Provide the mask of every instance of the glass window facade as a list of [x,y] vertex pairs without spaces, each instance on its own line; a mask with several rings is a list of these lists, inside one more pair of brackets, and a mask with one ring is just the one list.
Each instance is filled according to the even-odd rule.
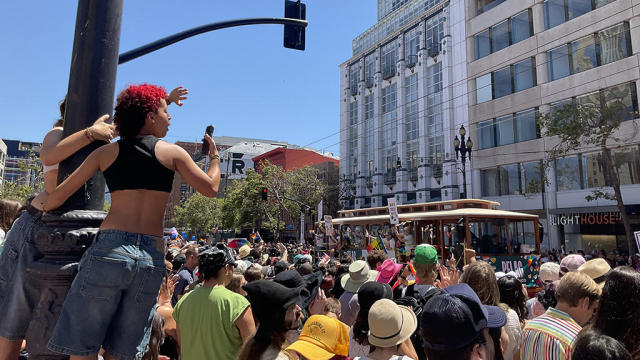
[[440,43],[444,36],[444,17],[441,13],[429,19],[426,24],[426,47],[429,54],[435,54],[440,52]]
[[363,160],[367,162],[368,166],[368,172],[367,176],[372,176],[374,168],[373,165],[375,158],[375,152],[376,148],[374,144],[374,95],[366,95],[365,98],[365,110],[364,138],[363,151],[365,156]]
[[475,59],[479,59],[483,57],[526,39],[533,35],[532,18],[530,8],[518,14],[474,35]]
[[397,58],[397,44],[393,41],[382,47],[382,57],[381,66],[383,78],[387,78],[391,77],[395,75]]
[[479,59],[490,54],[491,54],[491,44],[490,29],[487,29],[481,32],[480,32],[474,36],[475,52],[475,59]]
[[568,157],[560,158],[555,161],[557,191],[574,190],[582,189],[581,182],[581,173],[578,158],[578,156],[570,156]]
[[533,58],[528,58],[513,65],[514,81],[514,92],[521,91],[533,87],[536,82],[535,77],[535,66]]
[[542,191],[543,182],[542,179],[542,163],[539,161],[521,163],[521,170],[522,174],[521,183],[523,187],[522,189],[523,193],[538,193]]
[[501,117],[495,119],[497,140],[497,146],[507,145],[515,142],[514,116],[510,113],[509,115]]
[[510,45],[509,34],[509,23],[508,19],[491,27],[492,47],[492,52],[495,52],[505,48]]
[[540,137],[536,119],[537,109],[533,108],[527,110],[480,122],[477,125],[477,143],[478,149],[484,149],[535,139]]
[[406,119],[405,123],[406,141],[416,140],[418,137],[418,105],[419,107],[418,98],[418,74],[414,74],[406,78],[405,95],[405,111]]
[[404,37],[405,41],[405,59],[407,66],[411,67],[417,64],[418,55],[419,47],[419,30],[417,26],[405,33]]
[[374,85],[375,65],[375,60],[376,58],[374,54],[365,57],[365,85],[369,88],[373,86]]
[[500,183],[500,195],[515,195],[520,194],[520,176],[518,164],[514,164],[510,165],[506,165],[499,167]]
[[494,99],[509,95],[513,92],[512,83],[511,70],[511,66],[493,72],[493,82],[492,80],[493,87],[493,91]]
[[528,58],[509,66],[484,75],[476,78],[476,103],[480,103],[499,98],[537,85],[535,73],[535,64],[533,58]]
[[510,19],[511,23],[511,43],[514,44],[526,39],[533,35],[532,27],[532,23],[531,10],[527,9],[518,14],[514,16]]
[[351,170],[351,174],[355,175],[357,174],[358,156],[358,101],[350,102],[350,118],[349,137],[350,141],[349,148],[349,169]]
[[358,92],[358,84],[360,80],[360,67],[359,63],[357,63],[350,66],[350,84],[351,94],[355,96]]
[[622,59],[631,56],[630,46],[630,41],[629,24],[625,22],[593,34],[589,35],[564,45],[558,47],[547,52],[549,80],[554,80],[584,71]]
[[596,8],[601,7],[616,0],[544,0],[544,7],[545,29],[549,29],[561,24],[569,20],[576,18],[589,12]]
[[476,85],[476,103],[481,103],[492,100],[492,85],[491,80],[493,74],[489,73],[475,79]]
[[481,180],[482,196],[500,196],[500,183],[499,179],[498,168],[493,168],[491,169],[481,170]]
[[539,133],[537,124],[536,113],[537,115],[536,109],[530,109],[521,112],[515,113],[515,117],[517,137],[516,141],[520,142],[534,139],[539,138]]
[[547,52],[547,61],[548,67],[549,81],[551,81],[565,77],[571,75],[571,70],[569,58],[569,45],[563,45]]
[[444,158],[444,140],[443,115],[442,92],[442,63],[439,62],[427,68],[427,83],[428,83],[426,99],[427,101],[426,106],[427,110],[426,115],[426,123],[427,145],[426,153],[431,165],[432,175],[438,177],[442,172],[442,165]]
[[606,64],[631,56],[631,45],[629,24],[625,22],[603,30],[597,33],[598,38],[601,61],[602,64]]
[[478,126],[478,148],[483,149],[495,147],[495,136],[494,119],[489,120],[478,123],[477,128]]
[[397,93],[396,84],[394,83],[382,89],[382,127],[381,146],[383,154],[383,158],[385,171],[384,178],[386,184],[395,183],[397,151],[397,115],[396,111],[397,99]]

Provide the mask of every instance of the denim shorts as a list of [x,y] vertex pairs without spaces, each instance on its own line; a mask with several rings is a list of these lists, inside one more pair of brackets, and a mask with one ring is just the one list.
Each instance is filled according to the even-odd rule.
[[164,241],[158,237],[116,230],[101,230],[97,234],[94,242],[85,253],[80,261],[78,271],[64,303],[52,337],[47,345],[50,350],[59,353],[69,355],[85,356],[97,354],[101,346],[117,359],[129,359],[140,358],[147,349],[150,338],[154,308],[165,271],[164,255]]
[[42,256],[35,246],[34,237],[35,231],[44,225],[40,219],[40,214],[33,215],[25,210],[18,219],[16,219],[6,236],[3,250],[0,256],[0,336],[10,340],[19,340],[25,337],[27,329],[32,318],[33,311],[39,301],[40,293],[38,284],[34,281],[30,281],[27,277],[27,268]]

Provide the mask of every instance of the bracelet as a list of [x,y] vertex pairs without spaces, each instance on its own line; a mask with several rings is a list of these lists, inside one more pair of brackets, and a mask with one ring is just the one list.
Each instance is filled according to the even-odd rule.
[[219,162],[220,158],[219,154],[214,154],[216,155],[209,155],[210,160],[218,160]]
[[84,132],[84,134],[90,141],[94,141],[94,138],[90,130],[90,128],[86,128]]

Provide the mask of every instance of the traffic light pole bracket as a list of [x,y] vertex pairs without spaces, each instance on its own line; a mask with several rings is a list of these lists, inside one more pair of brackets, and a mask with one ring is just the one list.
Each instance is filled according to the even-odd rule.
[[233,27],[260,24],[275,24],[294,25],[306,28],[309,23],[305,20],[294,19],[288,18],[250,18],[246,19],[239,19],[213,23],[200,26],[177,33],[158,40],[134,49],[121,54],[119,56],[118,64],[122,64],[162,48],[191,37],[204,33],[216,30]]

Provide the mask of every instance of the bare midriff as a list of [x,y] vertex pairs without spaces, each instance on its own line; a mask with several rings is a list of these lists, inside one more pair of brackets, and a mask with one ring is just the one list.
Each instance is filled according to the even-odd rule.
[[111,204],[110,211],[100,227],[101,230],[110,229],[157,236],[163,236],[163,223],[164,215],[169,193],[161,191],[137,189],[135,190],[119,190],[111,193]]

